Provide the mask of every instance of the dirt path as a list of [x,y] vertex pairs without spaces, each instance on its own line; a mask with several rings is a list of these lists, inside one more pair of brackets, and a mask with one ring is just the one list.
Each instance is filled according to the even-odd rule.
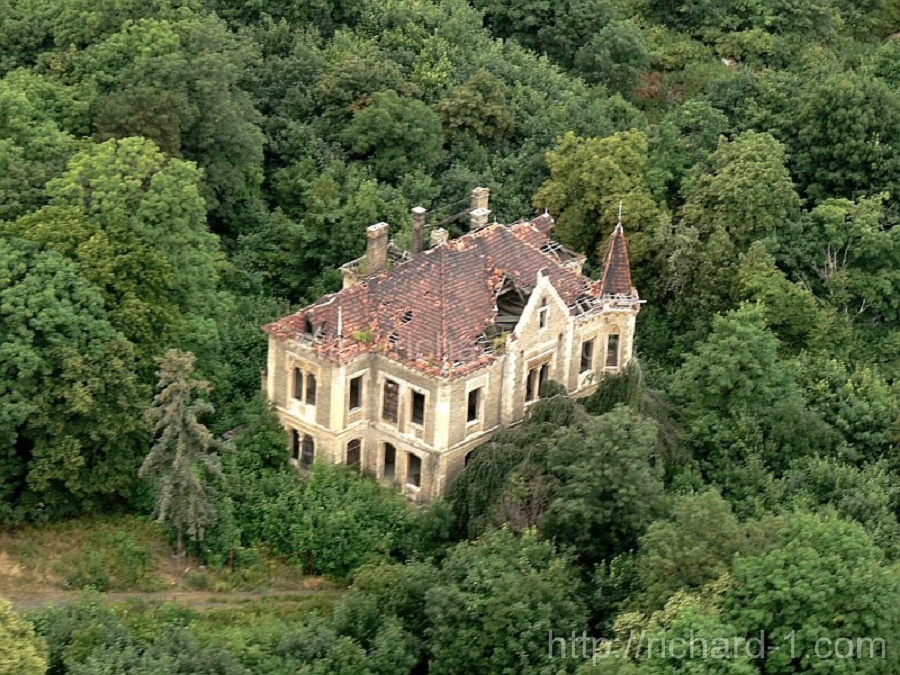
[[[345,591],[338,589],[309,589],[305,590],[240,591],[225,592],[201,591],[120,592],[103,593],[96,596],[105,602],[116,603],[135,601],[142,601],[158,603],[171,602],[195,608],[223,607],[229,605],[242,604],[268,599],[279,601],[289,601],[303,597],[318,596],[340,597]],[[16,610],[34,609],[49,604],[60,605],[75,602],[85,597],[82,592],[69,592],[60,590],[43,593],[8,593],[3,596]]]

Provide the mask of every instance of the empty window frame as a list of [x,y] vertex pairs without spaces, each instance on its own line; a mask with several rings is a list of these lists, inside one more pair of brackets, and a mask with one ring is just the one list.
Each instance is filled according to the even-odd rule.
[[384,384],[383,396],[382,417],[385,420],[396,424],[398,420],[399,394],[399,387],[398,383],[391,380],[386,380]]
[[470,391],[467,398],[467,422],[471,423],[477,421],[480,417],[481,389],[477,388]]
[[347,443],[346,464],[349,466],[358,466],[361,462],[361,439],[352,439]]
[[315,375],[308,373],[306,375],[306,397],[305,401],[307,405],[316,405],[317,387],[317,383]]
[[396,461],[396,448],[390,443],[384,443],[383,450],[384,459],[383,466],[383,476],[385,480],[393,480],[395,475]]
[[300,462],[303,467],[311,467],[315,458],[315,441],[313,437],[309,435],[304,435],[302,441],[301,447]]
[[620,357],[619,353],[620,347],[620,336],[617,334],[610,334],[607,339],[606,367],[611,368],[618,368]]
[[293,379],[292,398],[302,401],[303,399],[304,384],[303,371],[299,368],[294,367],[293,370]]
[[362,390],[362,376],[358,376],[350,379],[349,394],[349,410],[355,410],[361,408]]
[[595,340],[593,339],[582,341],[581,351],[580,368],[580,372],[584,373],[592,370],[594,365],[594,352]]
[[415,391],[411,391],[411,404],[410,419],[412,423],[419,425],[424,425],[425,417],[425,394]]
[[301,436],[299,431],[295,429],[290,429],[290,452],[292,457],[298,460],[300,459],[301,445]]
[[540,391],[544,384],[548,381],[549,377],[549,364],[546,363],[540,366],[538,381],[538,391],[537,393],[540,397]]
[[548,323],[548,317],[549,309],[545,298],[541,300],[539,312],[539,327],[542,329],[546,328]]
[[406,480],[407,484],[417,487],[421,487],[422,469],[422,459],[413,453],[407,453],[407,475]]
[[538,384],[538,367],[529,369],[526,380],[526,392],[525,401],[532,401],[537,398]]

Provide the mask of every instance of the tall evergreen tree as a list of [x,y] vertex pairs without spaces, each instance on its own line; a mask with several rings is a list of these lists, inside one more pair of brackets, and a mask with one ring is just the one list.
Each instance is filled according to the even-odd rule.
[[196,392],[209,392],[209,383],[191,378],[195,359],[193,354],[173,349],[157,360],[160,365],[158,387],[159,391],[146,415],[158,436],[139,472],[156,483],[157,492],[155,512],[158,522],[166,524],[176,535],[176,552],[179,557],[185,554],[185,538],[200,542],[208,530],[217,523],[219,516],[217,505],[217,483],[223,476],[221,461],[215,450],[227,448],[224,443],[214,438],[207,428],[198,420],[198,416],[214,412],[208,400],[196,397]]

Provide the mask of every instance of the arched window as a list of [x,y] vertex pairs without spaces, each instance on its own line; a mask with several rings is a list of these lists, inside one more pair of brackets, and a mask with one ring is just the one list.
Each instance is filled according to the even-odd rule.
[[301,453],[299,459],[302,466],[308,468],[313,464],[315,457],[315,441],[313,437],[309,435],[304,435],[302,439],[301,448]]
[[361,439],[352,439],[347,444],[346,462],[348,466],[358,466],[361,462]]

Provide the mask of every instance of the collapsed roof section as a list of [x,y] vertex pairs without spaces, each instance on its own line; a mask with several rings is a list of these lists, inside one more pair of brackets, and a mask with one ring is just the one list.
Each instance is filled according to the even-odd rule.
[[[510,225],[491,224],[410,257],[388,252],[380,271],[263,328],[277,338],[305,342],[321,357],[338,363],[373,350],[434,376],[455,378],[494,361],[500,353],[499,345],[518,323],[539,274],[546,277],[574,317],[596,313],[608,306],[632,306],[640,301],[632,285],[625,238],[620,224],[613,233],[604,261],[601,279],[595,282],[579,274],[583,258],[548,238],[555,221],[547,215]],[[373,231],[369,238],[386,236],[383,228]]]

